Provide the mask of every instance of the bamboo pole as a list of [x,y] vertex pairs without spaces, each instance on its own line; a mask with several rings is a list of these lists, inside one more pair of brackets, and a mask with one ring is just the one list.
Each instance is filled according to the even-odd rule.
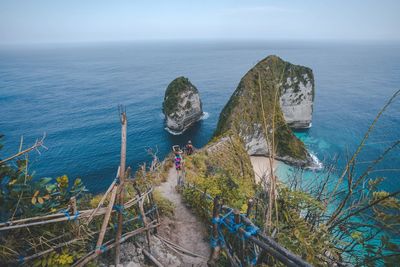
[[[257,245],[264,250],[265,250],[269,253],[275,257],[275,253],[281,255],[275,258],[279,259],[283,258],[287,260],[288,261],[293,262],[299,266],[307,267],[311,267],[312,266],[300,257],[282,246],[270,237],[268,237],[263,234],[258,233],[257,236],[263,241],[261,241],[251,235],[248,239]],[[253,227],[255,226],[251,221],[251,220],[247,218],[242,216],[242,220],[245,224]],[[240,228],[239,231],[244,234],[244,229]],[[273,250],[271,254],[269,250],[269,249]]]
[[40,257],[53,251],[64,246],[70,245],[71,244],[79,240],[83,240],[81,238],[77,238],[66,242],[60,243],[57,245],[44,251],[34,254],[30,256],[25,257],[15,260],[13,263],[17,264],[18,263],[24,262]]
[[155,258],[150,252],[145,249],[142,249],[143,254],[158,267],[164,267],[164,265]]
[[[44,255],[50,252],[56,250],[54,249],[60,248],[64,246],[66,246],[80,240],[84,240],[84,238],[82,237],[80,238],[76,238],[70,241],[69,241],[59,244],[44,251],[36,253],[30,256],[28,256],[22,259],[17,259],[12,262],[14,263],[18,263],[21,261],[26,261],[34,259]],[[128,223],[134,221],[140,218],[137,216],[133,218],[123,222],[125,223],[123,224]],[[49,240],[49,241],[53,241],[63,237],[64,236],[59,236],[57,237]],[[98,231],[90,233],[93,235],[96,234],[100,232],[100,230]],[[154,211],[148,211],[147,210],[146,215],[151,213]],[[113,227],[112,228],[111,226],[107,228],[107,230],[111,230]],[[108,244],[107,242],[103,244],[103,245],[107,243]],[[159,224],[159,222],[156,223]]]
[[[120,167],[120,175],[119,173],[120,181],[120,190],[119,194],[117,198],[118,203],[120,206],[124,205],[124,191],[125,183],[124,185],[125,178],[126,156],[127,134],[127,121],[126,112],[120,108],[121,110],[120,118],[121,124],[121,144]],[[123,222],[123,215],[122,211],[118,211],[118,226],[117,230],[116,239],[117,245],[116,243],[115,261],[115,265],[118,266],[120,259],[120,245],[119,240],[121,239]]]
[[[146,228],[148,224],[148,223],[146,215],[144,211],[144,205],[143,207],[144,200],[143,198],[143,200],[139,202],[139,209],[142,216],[143,223]],[[150,233],[148,229],[146,232],[146,235],[147,243],[149,251],[151,250],[150,247]]]
[[[71,197],[70,201],[72,209],[74,215],[75,217],[78,213],[77,202],[76,197]],[[79,235],[79,220],[75,220],[75,224],[73,228],[74,228],[75,236],[78,237]]]
[[[67,221],[70,220],[64,213],[59,213],[55,214],[43,216],[40,216],[32,218],[22,219],[17,221],[13,221],[5,223],[3,223],[4,227],[0,227],[0,231],[2,231],[14,229],[34,226],[38,225],[42,225],[51,223]],[[136,197],[130,200],[124,204],[124,209],[128,209],[138,202],[145,196],[153,191],[153,188],[150,188],[145,194],[138,198]],[[87,218],[94,209],[87,210],[81,211],[79,215],[74,216],[73,220],[77,220]],[[102,215],[106,213],[109,207],[105,207],[98,210],[94,216],[96,217]],[[37,220],[42,219],[43,221],[34,222],[22,224],[18,224],[32,219],[36,221]],[[43,220],[44,219],[53,218],[56,217],[55,219]],[[56,218],[60,216],[62,218]]]
[[0,224],[0,230],[1,232],[3,226],[10,226],[21,223],[29,221],[43,220],[43,219],[61,217],[65,215],[61,213],[57,213],[55,214],[46,215],[42,216],[39,216],[27,218],[17,220],[9,221],[1,223]]
[[215,242],[216,242],[216,246],[212,248],[212,249],[208,263],[207,261],[208,266],[216,266],[216,262],[218,259],[220,251],[220,247],[218,243],[219,236],[218,229],[219,212],[220,210],[219,206],[220,206],[219,202],[219,198],[218,196],[214,198],[213,207],[213,219],[212,232],[212,236]]
[[207,258],[201,255],[190,251],[184,248],[177,244],[176,244],[169,240],[157,234],[155,236],[165,243],[170,245],[176,249],[180,251],[184,254],[186,254],[193,257],[199,257],[197,258],[207,259]]
[[[99,255],[103,253],[103,251],[97,252],[97,250],[94,250],[89,253],[71,266],[72,267],[82,267],[86,265],[89,262],[94,259]],[[121,238],[119,242],[122,243],[124,242],[131,237],[132,237],[138,234],[142,233],[147,230],[147,228],[143,227],[141,228],[140,228],[124,234]],[[107,243],[106,241],[107,246],[105,247],[104,251],[107,251],[116,246],[116,242],[112,243],[109,240]],[[148,229],[151,229],[159,226],[159,224],[154,224],[155,222],[154,220],[148,227]]]
[[111,193],[110,201],[108,206],[107,209],[103,222],[96,246],[96,253],[100,253],[101,251],[100,249],[102,245],[107,228],[108,223],[112,212],[115,200],[118,187],[118,186],[115,185]]
[[254,200],[250,198],[248,201],[247,209],[246,213],[246,217],[250,218],[249,217],[251,216],[251,212],[254,204]]
[[229,266],[235,267],[239,267],[239,266],[236,262],[232,255],[226,246],[224,246],[223,249],[226,254],[229,261],[231,265]]
[[[244,266],[246,265],[245,256],[245,247],[244,238],[240,239],[238,239],[239,245],[239,257],[242,264]],[[234,217],[234,222],[237,226],[238,225],[242,222],[241,221],[240,211],[236,209],[233,211]]]
[[94,215],[103,204],[109,194],[112,190],[119,176],[120,167],[118,167],[117,173],[116,177],[109,187],[106,192],[103,196],[102,198],[95,209],[94,208],[88,219],[86,223],[87,224],[89,224],[93,218],[94,216]]

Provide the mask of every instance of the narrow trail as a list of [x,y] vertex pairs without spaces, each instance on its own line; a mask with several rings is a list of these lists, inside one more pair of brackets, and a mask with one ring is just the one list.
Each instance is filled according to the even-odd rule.
[[[163,217],[161,226],[158,229],[159,235],[167,239],[193,253],[203,256],[202,258],[197,257],[197,258],[181,254],[175,254],[180,258],[182,263],[180,266],[207,266],[207,260],[210,254],[210,247],[208,242],[209,234],[207,230],[207,225],[199,220],[197,216],[185,205],[180,194],[176,191],[177,179],[177,172],[173,166],[169,171],[167,181],[158,186],[157,189],[163,197],[171,201],[174,205],[174,213],[173,218]],[[256,178],[258,182],[263,175],[268,175],[270,167],[269,168],[268,158],[264,157],[251,157],[251,163],[252,163]]]
[[181,255],[183,266],[207,266],[207,260],[210,254],[210,248],[207,240],[209,235],[205,223],[201,222],[197,217],[183,202],[180,195],[175,188],[177,184],[177,173],[175,169],[171,168],[168,175],[168,180],[156,188],[161,193],[163,197],[173,202],[175,206],[173,218],[164,218],[160,227],[159,228],[159,234],[164,237],[192,252],[203,256],[203,258],[194,258],[189,256]]

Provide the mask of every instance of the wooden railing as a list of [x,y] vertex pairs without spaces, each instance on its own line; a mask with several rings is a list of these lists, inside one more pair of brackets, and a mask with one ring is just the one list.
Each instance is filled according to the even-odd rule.
[[207,201],[212,202],[212,210],[203,210],[208,215],[211,222],[212,231],[211,232],[210,243],[212,250],[208,263],[209,266],[216,266],[222,250],[226,254],[231,266],[252,266],[268,260],[268,255],[287,266],[294,267],[296,266],[307,267],[313,266],[299,256],[288,250],[272,238],[263,234],[250,218],[253,206],[253,201],[249,199],[247,213],[241,214],[238,210],[222,204],[219,196],[213,197],[196,186],[185,181],[184,171],[179,180],[184,190],[193,190],[199,192],[200,197]]

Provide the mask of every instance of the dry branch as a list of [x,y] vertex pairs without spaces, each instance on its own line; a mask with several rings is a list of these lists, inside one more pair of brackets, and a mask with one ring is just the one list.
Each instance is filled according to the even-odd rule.
[[18,157],[31,151],[35,149],[40,155],[38,148],[42,147],[46,149],[47,151],[47,147],[45,146],[44,145],[44,140],[46,136],[45,132],[40,140],[36,140],[34,144],[30,147],[11,156],[5,159],[0,161],[0,165],[4,164],[6,162]]

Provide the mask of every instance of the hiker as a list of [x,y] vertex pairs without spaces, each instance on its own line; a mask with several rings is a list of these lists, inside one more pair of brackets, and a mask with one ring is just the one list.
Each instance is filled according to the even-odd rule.
[[193,146],[191,140],[189,140],[187,145],[186,146],[186,154],[188,155],[192,155],[193,153]]
[[176,154],[175,157],[175,167],[178,172],[180,171],[182,166],[181,167],[182,163],[182,159],[180,155],[178,154]]

